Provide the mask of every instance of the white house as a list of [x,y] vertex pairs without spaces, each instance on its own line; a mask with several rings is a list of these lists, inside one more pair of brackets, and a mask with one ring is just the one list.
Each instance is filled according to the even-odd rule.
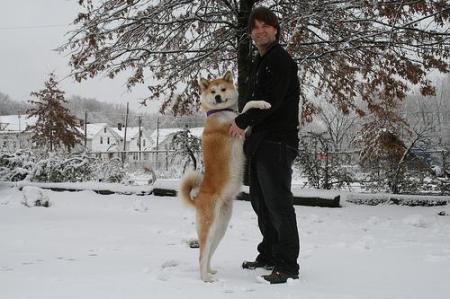
[[[86,127],[87,132],[86,135],[86,149],[90,152],[96,155],[101,158],[110,159],[114,157],[120,157],[120,154],[123,150],[123,141],[117,133],[106,123],[94,123],[92,124],[87,124]],[[84,135],[84,126],[78,130]],[[84,147],[84,141],[82,145]]]
[[[126,150],[131,152],[140,151],[150,151],[154,143],[147,129],[141,128],[141,136],[139,136],[139,127],[128,127],[126,134]],[[125,128],[124,127],[120,128],[113,128],[112,130],[123,140],[125,137]]]
[[31,139],[33,133],[27,130],[27,126],[34,125],[37,119],[35,116],[30,118],[26,115],[6,115],[4,116],[0,116],[0,151],[9,152],[14,152],[20,149],[30,149],[33,145]]
[[[87,124],[86,150],[104,159],[110,159],[116,157],[122,157],[124,151],[125,127],[112,127],[105,123],[95,123],[93,124]],[[149,132],[145,129],[141,127],[141,136],[139,136],[139,127],[128,127],[127,129],[125,150],[127,153],[127,158],[130,160],[146,159],[143,156],[139,157],[139,152],[146,152],[150,151],[154,143],[150,136]],[[85,135],[84,127],[79,129],[82,134]],[[141,142],[141,146],[139,146],[139,141]],[[84,148],[84,143],[82,145]]]
[[[139,127],[127,127],[126,134],[126,149],[127,155],[129,160],[147,160],[148,156],[147,152],[151,150],[155,143],[147,129],[141,127],[141,135],[139,131]],[[123,141],[125,138],[125,128],[120,126],[112,129],[120,138],[122,142],[122,152],[123,150]],[[139,157],[139,152],[145,153]]]

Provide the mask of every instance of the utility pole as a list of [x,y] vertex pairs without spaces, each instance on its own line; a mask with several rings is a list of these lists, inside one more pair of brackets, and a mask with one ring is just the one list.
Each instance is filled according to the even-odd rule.
[[21,119],[20,110],[18,113],[18,118],[19,130],[19,134],[17,135],[18,137],[19,144],[19,148],[22,149],[21,135],[22,136],[23,136],[21,130]]
[[142,124],[142,116],[138,116],[139,133],[138,138],[139,155],[139,161],[141,161],[141,154],[142,148],[141,144],[142,132],[142,128],[141,130]]
[[129,107],[129,103],[127,102],[126,116],[125,123],[124,139],[123,142],[124,142],[123,147],[123,157],[122,161],[123,163],[125,162],[126,154],[126,143],[127,131],[128,121]]
[[159,117],[157,117],[157,121],[156,134],[156,162],[158,169],[160,165],[159,164],[159,124],[160,126],[159,121]]
[[123,137],[123,148],[122,163],[126,163],[125,162],[127,147],[127,136],[128,120],[129,104],[127,101],[127,114],[125,116],[125,131]]
[[87,111],[85,111],[84,116],[84,144],[85,152],[87,152]]
[[157,130],[156,139],[156,149],[158,152],[159,148],[159,125],[160,125],[159,121],[159,117],[157,117],[157,123],[156,132]]

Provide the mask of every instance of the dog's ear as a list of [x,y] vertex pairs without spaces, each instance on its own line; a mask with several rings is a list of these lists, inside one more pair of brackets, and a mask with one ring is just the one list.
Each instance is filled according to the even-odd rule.
[[223,78],[224,80],[229,82],[233,82],[233,75],[231,71],[229,69],[223,76]]
[[202,78],[201,77],[198,81],[199,86],[201,91],[207,89],[210,83],[210,81],[206,79]]

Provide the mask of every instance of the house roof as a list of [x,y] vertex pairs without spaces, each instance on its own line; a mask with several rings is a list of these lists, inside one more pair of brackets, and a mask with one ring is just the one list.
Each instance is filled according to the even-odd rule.
[[[131,140],[131,138],[135,137],[139,132],[139,127],[127,127],[127,141]],[[115,127],[116,128],[110,128],[122,139],[124,139],[125,129],[123,126],[121,130],[119,130],[119,129]]]
[[26,127],[35,124],[38,118],[34,116],[29,118],[28,119],[28,115],[23,114],[21,115],[6,115],[0,116],[0,132],[9,132],[7,133],[16,132],[21,132],[25,131]]
[[[88,124],[86,125],[87,133],[87,139],[91,139],[101,130],[109,124],[105,123],[91,123],[93,124]],[[78,129],[82,134],[86,133],[84,131],[84,126],[80,126],[82,127],[78,127]]]

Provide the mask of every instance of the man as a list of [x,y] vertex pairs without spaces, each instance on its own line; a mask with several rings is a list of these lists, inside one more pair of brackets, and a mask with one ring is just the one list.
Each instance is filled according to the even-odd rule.
[[271,108],[267,110],[252,109],[236,117],[230,128],[230,135],[237,137],[242,137],[246,128],[251,127],[244,143],[244,149],[248,162],[250,195],[252,206],[258,217],[258,225],[263,237],[262,241],[257,248],[259,253],[254,262],[245,261],[242,265],[244,269],[264,268],[273,270],[271,274],[262,276],[263,279],[271,283],[285,283],[289,278],[298,279],[299,267],[297,261],[299,253],[299,240],[296,219],[291,190],[292,164],[297,154],[298,144],[299,83],[297,75],[297,65],[286,51],[278,43],[280,29],[277,17],[273,12],[264,7],[257,7],[252,12],[249,19],[249,33],[259,53],[256,58],[249,80],[251,96],[248,100],[265,100],[271,104]]

